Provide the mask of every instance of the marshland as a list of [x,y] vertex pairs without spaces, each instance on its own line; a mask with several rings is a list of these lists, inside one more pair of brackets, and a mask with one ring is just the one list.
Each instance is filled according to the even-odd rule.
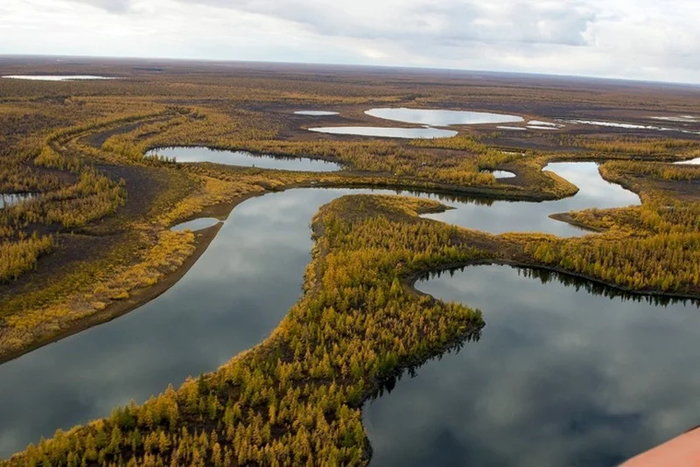
[[[5,401],[0,404],[0,453],[6,464],[245,465],[453,463],[469,457],[475,464],[616,464],[692,427],[698,418],[695,343],[700,332],[700,167],[691,163],[700,152],[696,88],[596,80],[549,79],[402,70],[317,68],[298,65],[249,64],[232,69],[217,63],[168,61],[149,72],[139,60],[107,64],[91,59],[69,71],[76,76],[107,76],[114,79],[37,80],[5,79],[0,84],[0,192],[0,384]],[[38,57],[29,64],[1,58],[0,76],[68,74]],[[622,126],[587,122],[624,122]]]

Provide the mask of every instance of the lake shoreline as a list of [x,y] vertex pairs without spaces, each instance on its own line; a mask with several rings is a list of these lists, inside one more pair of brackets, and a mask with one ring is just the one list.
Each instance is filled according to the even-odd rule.
[[[397,179],[395,183],[380,183],[369,181],[362,183],[345,183],[341,182],[317,183],[313,181],[293,184],[277,189],[268,189],[262,192],[250,193],[235,199],[231,202],[208,206],[194,216],[179,219],[177,223],[186,222],[201,217],[227,218],[238,205],[252,198],[272,193],[304,188],[333,189],[383,189],[401,191],[400,196],[411,196],[418,193],[459,197],[469,197],[497,201],[530,202],[539,203],[568,197],[557,198],[553,194],[528,190],[512,191],[496,185],[488,187],[480,186],[467,186],[463,187],[434,185],[425,187],[412,186]],[[16,359],[33,351],[96,326],[106,323],[132,312],[166,292],[182,278],[205,252],[222,227],[221,223],[195,233],[195,250],[177,270],[166,273],[155,285],[131,292],[128,299],[113,302],[103,309],[77,321],[59,332],[48,337],[38,339],[20,350],[0,355],[0,365]],[[248,170],[250,168],[211,163],[234,170]],[[345,175],[361,177],[373,174],[360,172],[345,172]],[[567,219],[556,219],[577,226]]]
[[431,296],[422,292],[414,286],[425,274],[445,272],[450,270],[473,266],[500,265],[556,273],[562,275],[584,280],[595,284],[604,286],[618,291],[623,294],[628,294],[640,297],[661,298],[700,301],[700,291],[696,294],[685,294],[657,291],[659,290],[636,290],[604,281],[603,280],[579,273],[571,272],[564,269],[536,263],[529,263],[524,260],[520,260],[497,258],[491,259],[482,259],[471,261],[450,263],[433,268],[412,273],[403,279],[403,285],[416,294],[424,296]]
[[[115,301],[103,309],[78,321],[64,330],[47,338],[39,339],[21,350],[0,356],[0,365],[9,362],[43,347],[118,318],[127,314],[155,299],[173,287],[195,264],[208,248],[223,226],[223,221],[213,226],[195,232],[195,248],[192,254],[186,258],[182,265],[174,271],[166,274],[154,285],[131,292],[127,300]],[[210,206],[204,209],[202,213],[208,213],[217,218],[227,216],[231,213],[236,206],[254,197],[262,195],[258,193],[252,193],[237,199],[233,202]],[[197,217],[192,217],[183,221],[192,220]]]

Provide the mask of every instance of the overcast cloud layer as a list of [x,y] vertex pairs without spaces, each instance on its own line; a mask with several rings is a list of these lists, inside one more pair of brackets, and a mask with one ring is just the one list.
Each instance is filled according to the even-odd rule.
[[356,0],[336,2],[325,0],[0,0],[0,54],[44,54],[280,61],[413,66],[565,74],[700,83],[700,10],[696,0],[521,0]]

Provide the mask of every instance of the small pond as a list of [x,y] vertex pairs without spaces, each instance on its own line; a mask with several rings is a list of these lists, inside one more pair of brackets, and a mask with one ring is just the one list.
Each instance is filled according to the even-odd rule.
[[566,126],[561,124],[550,122],[538,120],[531,120],[527,122],[528,126],[543,127],[560,128]]
[[628,129],[632,129],[649,130],[665,132],[677,132],[689,134],[700,134],[700,132],[679,128],[662,127],[651,125],[644,125],[629,123],[615,122],[591,120],[564,120],[569,123],[576,124],[592,125],[604,127],[608,127]]
[[506,123],[514,123],[523,121],[522,117],[511,115],[483,112],[449,110],[433,109],[389,108],[375,108],[364,112],[368,115],[378,118],[401,122],[435,126],[462,125]]
[[555,274],[495,265],[468,267],[464,270],[425,278],[416,284],[418,290],[443,300],[460,302],[482,310],[485,322],[479,342],[469,342],[457,353],[450,353],[417,369],[415,377],[404,376],[389,393],[366,404],[363,420],[373,448],[372,466],[389,467],[410,465],[547,466],[572,466],[611,467],[632,456],[680,434],[699,424],[700,356],[695,350],[700,339],[700,308],[693,302],[635,300],[609,288]]
[[337,115],[340,113],[338,112],[330,111],[308,110],[302,110],[300,111],[296,111],[293,113],[297,115],[312,116],[330,116]]
[[527,127],[525,128],[532,130],[559,130],[559,128],[550,126],[531,125],[527,125]]
[[700,158],[696,158],[691,160],[681,161],[676,162],[673,164],[682,165],[700,165]]
[[147,152],[146,156],[160,155],[175,159],[179,163],[211,162],[219,164],[282,170],[313,172],[331,172],[341,170],[342,167],[338,164],[321,160],[301,157],[289,157],[255,154],[245,151],[216,150],[205,147],[170,147],[155,149]]
[[93,75],[6,75],[1,78],[14,79],[32,80],[43,81],[62,81],[85,80],[106,80],[119,79],[114,77],[97,76]]
[[37,194],[29,193],[21,193],[17,194],[0,194],[0,209],[18,204],[26,200],[33,198]]
[[212,227],[218,224],[221,220],[214,218],[207,217],[203,218],[199,218],[195,219],[175,225],[169,230],[176,231],[182,231],[187,230],[196,231],[201,230]]
[[455,136],[459,132],[450,130],[432,128],[428,127],[414,128],[382,127],[356,126],[349,126],[347,127],[325,127],[309,128],[309,131],[340,135],[352,135],[376,137],[398,138],[411,139],[424,139],[443,138]]
[[680,123],[700,123],[700,117],[688,115],[682,116],[653,116],[648,118],[657,120],[668,121]]
[[491,173],[496,179],[503,179],[512,178],[516,177],[516,174],[512,172],[508,171],[500,170],[493,170],[491,171],[487,170],[483,172]]

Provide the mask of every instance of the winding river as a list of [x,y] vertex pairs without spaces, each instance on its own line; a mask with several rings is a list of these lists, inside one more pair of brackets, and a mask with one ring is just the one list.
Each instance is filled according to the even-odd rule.
[[[177,387],[188,376],[214,370],[234,355],[255,345],[267,337],[300,295],[304,270],[310,259],[311,242],[308,222],[319,207],[342,195],[373,192],[365,190],[307,188],[269,194],[248,200],[236,207],[207,250],[183,278],[164,294],[125,316],[41,348],[0,366],[0,457],[5,457],[59,428],[66,429],[94,418],[108,415],[114,407],[134,400],[138,402],[163,391],[169,383]],[[601,180],[594,163],[556,163],[547,167],[578,185],[582,190],[575,196],[564,200],[538,203],[473,200],[465,199],[445,201],[456,209],[430,217],[494,233],[509,231],[540,231],[563,235],[581,235],[586,232],[549,218],[549,214],[588,207],[610,207],[638,203],[637,195]],[[544,292],[534,296],[518,296],[518,288],[503,284],[499,289],[509,291],[515,307],[527,306],[534,311]],[[496,316],[491,314],[490,294],[478,301],[468,298],[467,303],[483,307],[487,323],[484,340],[497,327]],[[672,338],[671,327],[682,331],[686,323],[680,317],[667,320],[668,335]],[[377,462],[382,463],[382,443],[370,426],[370,440],[376,445]],[[565,311],[570,304],[553,296],[550,302]],[[633,315],[617,311],[617,303],[612,318],[622,321]],[[687,384],[689,380],[666,380],[668,387]],[[669,366],[660,353],[652,361],[661,366]],[[481,343],[468,345],[467,355],[481,347]],[[617,378],[620,386],[637,384]],[[516,379],[512,384],[500,379],[513,390],[517,390]],[[369,407],[369,421],[378,405]],[[583,425],[575,429],[585,431],[594,426]],[[675,315],[674,309],[655,311]],[[483,357],[482,363],[489,366],[490,360]],[[522,371],[521,378],[527,379],[527,372]],[[540,378],[542,371],[532,375]],[[373,193],[392,193],[386,190]]]

